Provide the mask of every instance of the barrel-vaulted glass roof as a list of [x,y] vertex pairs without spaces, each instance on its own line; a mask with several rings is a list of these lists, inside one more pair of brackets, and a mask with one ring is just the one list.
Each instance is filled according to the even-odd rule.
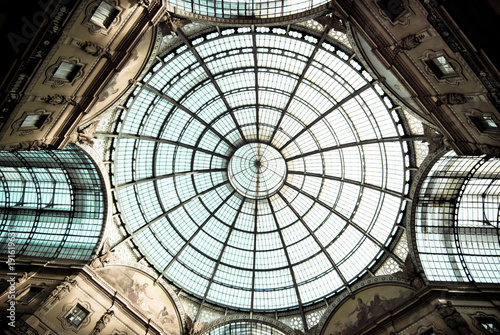
[[256,18],[261,19],[270,18],[274,18],[303,13],[317,8],[328,3],[330,0],[219,0],[215,1],[211,0],[171,0],[168,4],[178,9],[192,13],[211,17],[236,19],[249,18]]
[[315,303],[345,289],[388,257],[403,262],[390,251],[404,210],[404,198],[408,188],[409,149],[398,112],[378,84],[347,50],[327,40],[327,31],[321,35],[310,35],[293,27],[288,28],[249,28],[223,29],[190,39],[179,31],[181,43],[161,57],[125,102],[114,142],[114,167],[113,181],[123,220],[129,235],[126,241],[131,241],[159,273],[203,302],[240,310],[267,311],[292,309]]

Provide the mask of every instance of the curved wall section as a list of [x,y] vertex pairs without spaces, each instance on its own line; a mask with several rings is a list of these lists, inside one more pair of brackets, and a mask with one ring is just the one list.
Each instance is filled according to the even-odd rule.
[[446,281],[494,283],[499,282],[500,274],[500,246],[499,223],[500,183],[500,159],[483,156],[458,156],[453,152],[448,152],[435,162],[427,175],[421,183],[414,211],[412,232],[420,261],[428,281]]
[[0,180],[2,187],[0,194],[0,234],[1,254],[7,254],[8,238],[13,237],[16,245],[15,256],[26,256],[55,259],[88,260],[97,244],[103,228],[105,204],[100,177],[91,159],[75,145],[69,144],[66,149],[58,151],[32,151],[14,152],[0,151]]

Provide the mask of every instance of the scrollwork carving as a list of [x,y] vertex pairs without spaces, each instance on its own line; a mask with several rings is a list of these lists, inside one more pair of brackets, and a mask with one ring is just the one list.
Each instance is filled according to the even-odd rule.
[[110,53],[103,47],[95,43],[89,41],[85,41],[83,42],[77,42],[77,45],[85,52],[93,56],[98,57],[102,56],[106,58],[110,58]]
[[84,144],[93,147],[94,143],[93,139],[95,138],[94,134],[99,121],[95,121],[86,126],[77,128],[77,130],[70,135],[70,137],[69,141],[73,143],[75,143]]
[[328,29],[329,30],[333,29],[333,30],[341,32],[345,34],[347,30],[346,29],[344,22],[340,15],[334,10],[332,13],[313,19],[317,22]]

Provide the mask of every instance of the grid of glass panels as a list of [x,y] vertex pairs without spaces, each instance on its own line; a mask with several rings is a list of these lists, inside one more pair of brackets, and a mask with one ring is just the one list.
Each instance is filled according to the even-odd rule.
[[104,218],[104,199],[99,176],[91,160],[77,147],[71,144],[63,150],[53,151],[46,150],[14,152],[0,151],[0,182],[2,186],[0,193],[0,216],[1,228],[0,243],[2,247],[0,253],[7,254],[9,237],[14,237],[16,248],[16,256],[26,256],[82,260],[89,259],[100,237]]
[[432,281],[467,281],[499,283],[500,274],[500,245],[499,222],[500,187],[500,160],[496,158],[458,156],[453,152],[449,152],[436,162],[422,184],[416,209],[415,220],[415,235],[418,254],[427,278]]
[[271,196],[281,188],[285,180],[286,174],[286,164],[284,159],[278,151],[271,146],[261,143],[250,143],[241,147],[235,152],[230,161],[228,167],[228,177],[233,187],[242,195],[249,198],[260,199]]
[[284,333],[277,329],[268,325],[262,323],[254,322],[234,322],[222,326],[209,332],[208,335],[284,335]]
[[326,0],[232,0],[221,0],[217,1],[211,0],[171,0],[168,4],[181,9],[193,13],[212,17],[227,18],[272,18],[301,13],[318,7],[329,2]]
[[[126,102],[115,142],[113,184],[116,189],[123,220],[132,239],[158,272],[185,290],[206,301],[242,310],[283,310],[317,302],[344,289],[360,277],[380,259],[390,255],[386,252],[402,216],[404,197],[408,189],[410,147],[403,140],[404,133],[400,117],[388,97],[358,62],[341,47],[295,29],[257,27],[254,32],[248,28],[226,29],[199,37],[174,49],[152,68]],[[228,167],[238,149],[258,144],[273,148],[285,162],[287,172],[282,186],[265,197],[246,196],[234,188],[228,177]]]

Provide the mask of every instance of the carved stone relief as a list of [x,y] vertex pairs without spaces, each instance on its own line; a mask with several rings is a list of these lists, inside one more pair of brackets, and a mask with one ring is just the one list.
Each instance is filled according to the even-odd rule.
[[173,33],[177,32],[177,29],[179,29],[186,25],[191,23],[191,21],[186,19],[180,19],[174,18],[167,12],[165,16],[161,19],[160,18],[159,26],[161,30],[163,36],[171,35]]
[[443,319],[449,328],[453,330],[455,334],[460,335],[467,335],[471,334],[470,328],[467,322],[461,314],[453,306],[451,301],[447,301],[446,303],[440,303],[436,304],[435,309],[437,312]]
[[44,310],[48,310],[58,302],[68,295],[72,288],[77,285],[77,280],[72,279],[68,276],[66,276],[63,282],[56,287],[49,295],[41,305],[44,306]]

